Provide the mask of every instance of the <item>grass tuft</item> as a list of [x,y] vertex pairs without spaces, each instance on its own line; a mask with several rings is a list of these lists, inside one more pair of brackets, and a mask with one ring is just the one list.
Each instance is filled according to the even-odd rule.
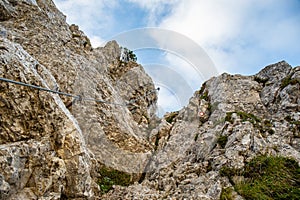
[[279,156],[258,156],[248,163],[245,166],[243,170],[237,170],[227,167],[223,167],[220,171],[220,176],[227,176],[231,180],[233,176],[240,175],[244,175],[245,181],[241,183],[234,184],[233,181],[230,181],[233,184],[236,191],[247,200],[253,200],[257,199],[266,200],[272,199],[277,200],[281,199],[285,200],[300,199],[300,168],[297,162],[292,159]]
[[225,188],[222,188],[220,199],[221,200],[233,200],[232,195],[233,189],[229,187]]
[[221,148],[225,148],[226,145],[228,140],[228,136],[224,135],[226,136],[222,136],[222,135],[218,137],[217,142],[221,147]]

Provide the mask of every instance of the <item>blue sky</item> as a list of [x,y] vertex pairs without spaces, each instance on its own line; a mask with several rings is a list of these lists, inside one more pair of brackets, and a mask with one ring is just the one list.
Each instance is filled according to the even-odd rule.
[[[176,32],[185,36],[200,46],[212,61],[217,71],[216,75],[224,72],[248,75],[256,73],[266,65],[285,60],[293,66],[300,66],[300,0],[294,0],[215,0],[94,0],[54,0],[55,4],[66,15],[68,24],[76,23],[83,30],[90,39],[94,47],[101,46],[107,41],[116,36],[138,28],[155,27]],[[142,49],[134,51],[138,57],[138,61],[145,66],[147,72],[155,79],[156,84],[162,87],[158,102],[162,112],[176,110],[186,104],[193,91],[200,88],[202,82],[210,77],[203,76],[195,77],[195,71],[186,61],[179,56],[163,50],[163,48],[155,49]],[[163,65],[164,73],[171,76],[157,78],[157,65]],[[179,79],[189,86],[184,88],[177,84]],[[180,45],[180,41],[176,40],[171,43]],[[173,72],[179,73],[179,78],[175,76]],[[160,81],[167,78],[169,81]],[[156,43],[161,44],[162,40]]]

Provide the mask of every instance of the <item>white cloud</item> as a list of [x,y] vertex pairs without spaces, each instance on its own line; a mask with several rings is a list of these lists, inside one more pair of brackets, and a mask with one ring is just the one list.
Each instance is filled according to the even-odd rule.
[[102,39],[102,38],[98,36],[93,35],[89,38],[91,42],[93,48],[104,46],[106,41]]
[[210,41],[214,41],[214,43],[222,43],[225,39],[229,38],[236,33],[238,27],[241,22],[241,16],[247,5],[238,1],[234,1],[232,0],[224,1],[186,0],[180,2],[174,10],[173,8],[173,13],[160,24],[160,26],[169,29],[178,31],[194,39],[199,43],[203,45],[208,43]]
[[160,27],[176,31],[185,35],[196,41],[205,49],[216,65],[219,71],[223,71],[246,73],[253,71],[250,67],[254,67],[261,68],[262,63],[271,61],[275,62],[286,58],[284,57],[292,51],[300,53],[299,42],[300,29],[299,24],[300,16],[290,11],[294,5],[293,1],[281,1],[269,0],[265,1],[251,0],[246,1],[226,0],[204,1],[206,0],[186,0],[180,2],[172,9],[172,13],[159,24]]

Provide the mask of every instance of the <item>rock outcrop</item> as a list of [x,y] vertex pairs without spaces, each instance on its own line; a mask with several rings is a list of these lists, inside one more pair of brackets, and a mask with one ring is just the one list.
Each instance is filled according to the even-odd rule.
[[[152,147],[147,141],[145,132],[153,114],[157,99],[153,82],[140,65],[133,62],[120,62],[120,46],[114,41],[110,42],[104,47],[93,49],[90,44],[89,40],[77,26],[67,24],[64,15],[58,11],[52,1],[6,1],[1,1],[0,11],[1,15],[0,61],[1,65],[0,71],[1,77],[71,94],[78,95],[78,98],[71,98],[67,96],[54,94],[1,81],[0,151],[1,168],[0,193],[0,199],[92,199],[98,197],[100,190],[97,184],[100,175],[98,171],[104,164],[129,173],[134,172],[141,173],[147,163]],[[98,102],[92,101],[80,101],[81,98],[98,100]],[[133,179],[137,179],[139,175],[135,175]]]
[[[212,78],[203,84],[201,89],[195,93],[187,107],[176,113],[167,115],[155,132],[157,148],[148,164],[144,179],[139,183],[126,188],[118,187],[106,195],[107,199],[210,199],[219,199],[224,188],[233,188],[232,183],[219,172],[226,167],[236,169],[241,169],[257,155],[269,155],[293,158],[300,164],[299,132],[300,128],[299,122],[300,118],[300,78],[299,73],[300,67],[293,68],[284,61],[266,67],[257,74],[253,76],[230,75],[225,73],[217,77]],[[233,192],[231,198],[236,200],[244,198]]]
[[[157,98],[153,82],[140,65],[133,60],[120,60],[121,49],[115,41],[108,42],[104,47],[92,48],[88,37],[75,25],[68,25],[63,14],[59,12],[51,0],[5,0],[0,2],[0,77],[75,95],[72,97],[48,92],[28,87],[0,81],[0,199],[219,199],[226,188],[232,188],[231,199],[243,199],[242,195],[234,190],[234,182],[246,179],[242,176],[236,176],[232,179],[224,175],[224,169],[241,170],[258,155],[273,155],[291,158],[300,164],[300,67],[292,67],[284,61],[268,66],[255,75],[249,76],[223,74],[212,78],[204,83],[199,91],[195,92],[188,105],[180,111],[166,114],[161,120],[154,116]],[[119,178],[121,184],[114,182]]]

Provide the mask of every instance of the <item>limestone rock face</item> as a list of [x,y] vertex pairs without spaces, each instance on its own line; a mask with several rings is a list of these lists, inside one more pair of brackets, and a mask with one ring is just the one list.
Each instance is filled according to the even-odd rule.
[[157,98],[152,80],[144,71],[141,66],[133,62],[120,64],[120,47],[114,40],[102,47],[92,48],[89,40],[76,25],[68,25],[63,14],[58,11],[52,1],[39,0],[35,1],[5,1],[0,1],[0,29],[1,33],[0,44],[0,73],[1,77],[75,95],[76,98],[55,94],[1,81],[0,90],[0,199],[96,199],[100,197],[98,183],[100,175],[98,171],[104,164],[122,171],[139,174],[143,171],[153,148],[147,140],[147,129]]
[[[121,47],[114,41],[108,42],[104,47],[92,48],[88,37],[75,25],[68,25],[64,15],[59,12],[51,0],[2,0],[0,4],[0,77],[74,95],[72,96],[60,95],[28,87],[0,81],[0,199],[170,199],[219,199],[224,188],[232,188],[232,182],[220,174],[220,170],[225,167],[240,169],[257,155],[280,155],[293,158],[300,164],[300,68],[291,66],[283,61],[266,67],[254,76],[248,76],[223,74],[206,81],[199,90],[191,98],[188,105],[181,110],[167,114],[161,119],[155,116],[157,96],[153,82],[141,66],[132,60],[121,60]],[[112,183],[104,172],[107,167],[130,175],[130,183],[125,186],[113,185],[108,192],[107,185],[99,185],[100,179]],[[234,191],[233,199],[244,199]],[[233,177],[236,182],[245,177]]]
[[[27,87],[17,86],[1,81],[1,141],[0,145],[2,185],[0,195],[1,199],[35,199],[41,197],[52,199],[60,199],[62,194],[76,198],[93,196],[92,190],[93,184],[90,174],[91,161],[82,132],[76,120],[65,106],[59,96],[53,94],[31,89]],[[0,69],[1,77],[7,78],[42,86],[49,87],[57,84],[54,78],[49,71],[25,51],[19,44],[13,43],[6,39],[1,39],[0,44],[2,48],[0,57],[2,65]],[[47,80],[42,77],[47,75]]]
[[[201,90],[197,91],[191,99],[189,104],[175,115],[171,113],[166,115],[156,130],[151,133],[153,138],[157,139],[156,143],[157,147],[148,164],[144,178],[138,183],[126,188],[118,187],[106,195],[106,199],[135,199],[192,199],[219,199],[223,188],[233,187],[227,177],[220,176],[220,170],[224,167],[240,169],[253,158],[258,155],[279,155],[292,158],[300,164],[299,140],[299,100],[300,96],[299,67],[293,68],[283,61],[266,67],[254,76],[247,76],[223,74],[217,77],[212,78],[203,84]],[[244,199],[233,191],[232,199]]]

